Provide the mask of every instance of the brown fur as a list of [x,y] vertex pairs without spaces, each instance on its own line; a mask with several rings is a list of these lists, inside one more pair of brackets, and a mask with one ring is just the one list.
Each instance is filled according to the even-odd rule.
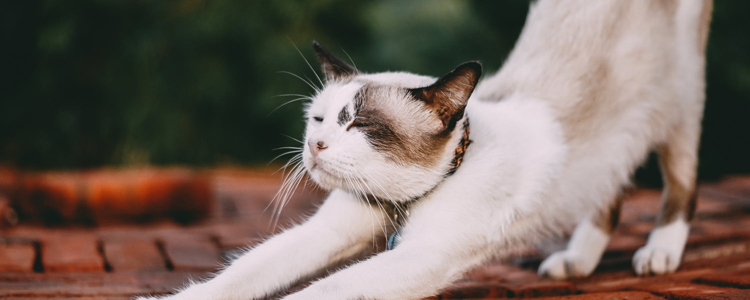
[[[355,128],[365,134],[369,143],[377,150],[385,153],[396,162],[431,167],[438,163],[452,136],[457,122],[464,117],[465,106],[481,75],[481,65],[475,61],[462,64],[428,87],[411,89],[382,85],[367,81],[354,97],[354,120],[346,130]],[[390,107],[389,99],[400,97],[412,98],[406,104],[430,117],[424,118],[404,118],[397,114],[402,113]],[[429,120],[439,121],[440,128],[433,128],[433,125],[421,123]]]
[[467,101],[479,80],[482,72],[482,68],[480,64],[476,62],[468,62],[459,66],[441,78],[434,84],[428,87],[413,89],[409,91],[415,99],[421,101],[434,111],[443,124],[445,132],[451,132],[455,127],[457,121],[463,117],[463,112]]
[[681,183],[676,174],[678,165],[683,162],[677,160],[673,153],[670,152],[671,149],[667,146],[659,152],[659,157],[665,185],[665,191],[659,215],[656,223],[656,227],[669,224],[676,220],[680,216],[684,217],[686,221],[690,221],[693,217],[696,205],[696,185],[695,180],[687,183]]
[[352,117],[348,110],[349,106],[347,105],[342,108],[342,109],[339,113],[337,123],[342,126],[348,122],[351,121]]
[[621,207],[622,207],[623,197],[622,195],[618,195],[616,199],[610,204],[609,208],[602,212],[597,216],[593,219],[594,223],[597,227],[601,229],[608,234],[611,234],[618,224],[619,222]]
[[395,161],[426,166],[431,166],[438,162],[441,152],[440,150],[445,148],[450,135],[423,135],[419,138],[414,136],[413,132],[407,124],[403,124],[406,120],[397,120],[397,116],[390,116],[381,108],[385,105],[380,102],[378,96],[387,92],[382,89],[393,89],[392,87],[378,86],[371,84],[367,84],[355,95],[355,111],[354,122],[348,127],[362,131],[366,136],[369,143],[377,150],[388,154]]

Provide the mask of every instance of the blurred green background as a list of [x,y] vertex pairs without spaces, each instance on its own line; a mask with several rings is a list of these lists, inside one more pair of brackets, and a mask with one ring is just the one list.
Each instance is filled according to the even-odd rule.
[[[311,88],[283,70],[318,81],[294,46],[319,70],[309,44],[315,38],[342,57],[348,53],[359,68],[367,72],[402,70],[438,76],[464,61],[480,59],[488,70],[497,70],[512,47],[522,27],[528,9],[529,1],[462,1],[440,0],[400,1],[355,1],[333,0],[305,1],[275,1],[183,0],[179,1],[111,0],[51,1],[0,1],[0,162],[21,168],[50,169],[110,166],[186,164],[200,167],[225,164],[262,165],[281,152],[272,149],[297,144],[290,137],[299,137],[303,129],[301,101],[273,110],[294,97],[278,96],[284,94],[312,94]],[[708,93],[701,152],[700,177],[708,180],[729,173],[750,172],[750,25],[750,1],[716,1],[708,54]],[[652,160],[638,176],[644,181],[659,180]]]

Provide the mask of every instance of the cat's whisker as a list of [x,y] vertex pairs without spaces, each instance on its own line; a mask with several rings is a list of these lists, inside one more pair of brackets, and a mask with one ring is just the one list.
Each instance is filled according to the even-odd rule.
[[273,229],[275,229],[279,220],[281,213],[283,209],[288,203],[295,192],[301,180],[304,175],[304,167],[297,163],[292,171],[290,176],[291,180],[286,181],[290,183],[285,185],[282,189],[284,190],[283,197],[279,198],[278,204],[275,208],[275,216],[273,220]]
[[274,151],[279,150],[288,149],[292,149],[303,150],[304,148],[300,146],[285,146],[281,147],[278,147],[273,149]]
[[[350,175],[357,187],[357,189],[361,191],[362,196],[366,202],[370,203],[370,208],[373,214],[375,213],[367,193],[366,193],[365,189],[367,186],[360,180],[356,176]],[[378,226],[383,233],[384,236],[387,235],[387,231],[385,222],[378,221]],[[373,194],[373,201],[378,205],[381,212],[385,213],[382,206],[378,201]],[[373,243],[376,239],[376,238],[373,227]]]
[[355,69],[358,69],[355,63],[349,54],[342,48],[341,49],[349,59]]
[[[352,176],[348,174],[343,174],[344,179],[347,184],[348,185],[354,189],[354,192],[357,197],[361,197],[364,198],[360,200],[366,201],[366,196],[365,198],[364,192],[361,188],[354,185],[352,178]],[[376,245],[376,241],[375,226],[373,221],[372,231],[372,235],[373,247],[377,246]],[[372,221],[376,220],[375,219],[374,212],[371,205],[370,204],[367,210],[370,215]]]
[[293,46],[306,63],[307,65],[310,69],[315,75],[321,85],[321,88],[325,86],[321,78],[314,69],[309,62],[296,45],[291,39],[287,37],[292,44]]
[[[392,220],[390,215],[389,215],[380,201],[375,195],[375,194],[366,182],[364,178],[356,177],[359,181],[370,193],[373,197],[373,199],[379,207],[383,213],[387,216],[387,218],[393,227],[393,229],[397,227],[393,220]],[[384,223],[382,227],[384,235],[387,236],[387,231]],[[362,174],[363,176],[367,176],[368,175]],[[394,207],[398,207],[395,204]],[[371,179],[368,181],[372,181]]]
[[285,164],[281,167],[272,173],[274,174],[279,171],[282,171],[282,176],[286,177],[286,169],[291,165],[299,163],[302,158],[302,153],[299,153],[294,156]]
[[283,156],[295,153],[297,153],[301,154],[302,151],[304,151],[304,149],[294,149],[296,150],[291,150],[283,153],[273,158],[267,165],[269,165],[275,161],[277,159]]
[[283,134],[283,136],[284,136],[293,140],[294,141],[295,141],[301,144],[305,144],[304,143],[302,140],[292,137],[288,135]]
[[299,97],[301,98],[296,98],[285,102],[274,109],[270,112],[269,113],[267,116],[269,116],[276,111],[284,106],[285,106],[292,103],[312,99],[309,97]]
[[309,99],[310,100],[311,100],[315,99],[310,96],[301,94],[281,94],[279,95],[273,96],[270,98],[285,97],[293,97],[291,96],[298,97],[305,97]]
[[[304,175],[305,169],[301,163],[302,153],[297,154],[279,170],[284,170],[284,180],[280,189],[264,210],[264,213],[272,204],[273,206],[272,219],[272,228],[275,229],[282,209],[286,205],[296,189],[302,176]],[[287,168],[293,165],[292,169],[289,173],[285,172]]]
[[316,93],[320,93],[321,90],[316,86],[307,80],[298,75],[288,71],[278,71],[277,73],[287,74],[295,77],[302,81],[315,91]]

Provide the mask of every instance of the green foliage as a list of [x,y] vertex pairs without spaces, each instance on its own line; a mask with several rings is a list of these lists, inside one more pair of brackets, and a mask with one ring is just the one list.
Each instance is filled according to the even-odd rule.
[[[292,72],[316,85],[320,83],[296,48],[319,71],[309,44],[315,38],[342,57],[350,55],[356,65],[364,71],[404,70],[438,76],[462,62],[480,59],[489,71],[498,69],[521,31],[529,1],[457,1],[453,0],[385,1],[304,0],[280,1],[178,0],[174,1],[112,0],[50,1],[31,0],[0,2],[2,82],[0,98],[0,160],[22,167],[41,168],[95,167],[105,165],[156,164],[212,165],[222,163],[263,164],[276,154],[273,148],[298,144],[285,136],[300,137],[303,129],[301,101],[277,108],[295,97],[277,96],[284,94],[312,95],[313,91],[307,84],[281,70]],[[750,140],[748,113],[750,109],[750,42],[745,31],[750,23],[743,15],[750,5],[742,1],[717,1],[709,51],[708,75],[709,85],[701,168],[709,175],[750,171],[750,145],[738,143]]]

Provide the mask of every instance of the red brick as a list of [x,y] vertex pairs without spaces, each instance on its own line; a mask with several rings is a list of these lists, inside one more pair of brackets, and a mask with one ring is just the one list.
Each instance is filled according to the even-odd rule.
[[712,186],[708,188],[719,189],[723,193],[727,193],[739,197],[746,199],[750,199],[750,176],[744,175],[746,176],[734,176],[726,178],[719,183]]
[[215,237],[221,249],[230,249],[245,248],[256,244],[263,240],[254,237],[254,232],[252,232],[247,224],[239,223],[220,223],[216,224],[212,224],[207,226],[199,226],[192,232],[200,232]]
[[573,294],[576,290],[574,285],[570,282],[542,279],[537,279],[539,280],[511,283],[504,283],[501,285],[509,290],[509,297],[518,297],[525,298],[534,297],[557,296]]
[[551,300],[662,300],[665,298],[658,296],[654,295],[650,293],[645,292],[633,291],[624,291],[623,292],[593,293],[577,295],[562,296],[560,297],[540,298],[538,299]]
[[26,218],[40,220],[46,222],[56,222],[76,220],[80,217],[79,201],[81,200],[82,181],[77,174],[67,173],[44,173],[25,176],[23,180],[17,196],[18,198],[16,202],[19,209],[19,213]]
[[640,236],[631,235],[627,235],[616,232],[612,237],[607,248],[606,252],[634,252],[641,247],[645,245],[646,239]]
[[725,215],[729,213],[734,213],[733,206],[729,203],[721,201],[718,201],[710,197],[706,197],[699,195],[697,201],[697,205],[696,209],[695,214],[697,218],[705,218],[717,216]]
[[162,294],[170,292],[184,284],[189,278],[198,279],[204,278],[209,275],[203,272],[197,273],[175,272],[147,272],[145,273],[0,273],[0,298],[14,297],[35,298],[52,298],[56,299],[65,298],[94,297],[129,297],[141,294]]
[[[630,287],[647,281],[645,278],[637,277],[627,277],[625,278],[617,278],[613,279],[596,281],[592,281],[584,280],[577,284],[576,283],[576,288],[586,293],[611,292],[626,289]],[[632,271],[628,272],[632,274]]]
[[744,262],[750,260],[750,243],[746,242],[727,242],[716,245],[703,246],[698,248],[688,248],[683,256],[683,262],[681,266],[681,270],[693,269],[697,268],[722,267],[734,266],[738,263]]
[[652,221],[655,217],[659,209],[661,193],[661,190],[651,189],[638,189],[631,193],[626,197],[621,210],[620,219],[622,223],[627,223],[639,221]]
[[463,282],[454,284],[449,287],[439,295],[439,299],[456,299],[479,298],[505,298],[508,294],[508,290],[494,282],[484,282],[480,281],[476,282],[472,281],[473,282]]
[[523,269],[516,267],[503,264],[494,263],[481,266],[471,270],[463,277],[468,280],[489,281],[513,280],[534,278],[538,278],[534,271],[527,269]]
[[710,220],[706,220],[702,221],[693,221],[692,228],[687,244],[690,245],[702,244],[738,238],[743,236],[737,225],[725,222]]
[[18,187],[19,173],[15,170],[3,167],[0,167],[0,195],[9,196],[15,193]]
[[715,274],[703,276],[697,279],[695,282],[709,285],[725,287],[730,287],[744,289],[750,289],[750,274],[734,274]]
[[124,271],[157,271],[166,270],[165,258],[161,254],[154,240],[131,240],[129,241],[112,241],[104,243],[103,248],[106,258],[113,271],[117,272]]
[[11,227],[17,225],[19,221],[19,217],[17,212],[12,206],[10,200],[5,196],[0,193],[0,229],[5,228]]
[[736,300],[745,300],[750,299],[750,291],[743,291],[733,291],[717,293],[701,294],[687,294],[683,295],[677,294],[672,296],[671,299],[680,300]]
[[692,297],[730,292],[735,291],[735,289],[725,288],[686,282],[658,282],[656,283],[647,283],[634,286],[631,289],[650,292],[672,299],[695,299],[690,297]]
[[105,224],[117,219],[125,217],[136,217],[142,214],[143,208],[132,201],[131,194],[129,187],[131,180],[125,172],[103,171],[92,172],[86,175],[87,187],[85,193],[87,204],[98,224]]
[[32,244],[0,244],[0,272],[32,272],[33,270],[35,255],[35,250]]
[[645,238],[650,232],[653,228],[654,222],[649,221],[645,222],[633,222],[619,225],[616,229],[616,232],[621,232],[625,234],[628,234]]
[[595,273],[588,278],[580,279],[576,280],[576,287],[581,291],[586,293],[607,292],[612,292],[620,290],[627,290],[634,286],[643,285],[667,283],[687,283],[702,276],[712,274],[717,271],[713,269],[678,270],[677,273],[665,275],[646,277],[636,277],[628,265],[628,270],[611,273]]
[[77,237],[62,238],[58,237],[42,241],[42,264],[45,271],[57,272],[58,271],[104,271],[104,263],[98,249],[97,241],[92,237],[83,237],[79,236]]
[[192,270],[213,271],[221,266],[221,259],[219,250],[207,237],[188,235],[163,237],[164,249],[170,262],[175,270]]

